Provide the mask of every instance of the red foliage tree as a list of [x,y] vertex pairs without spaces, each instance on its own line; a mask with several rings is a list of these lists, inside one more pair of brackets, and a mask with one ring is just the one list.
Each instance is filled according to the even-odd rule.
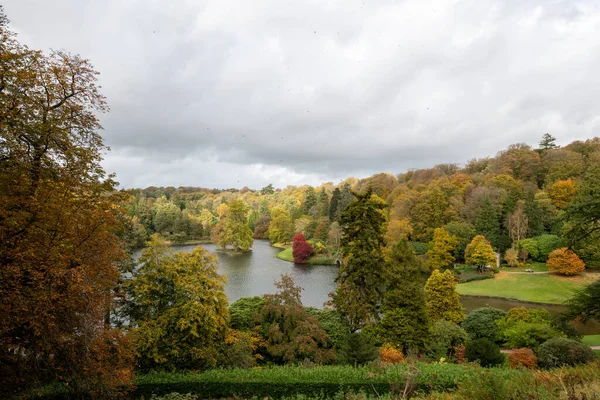
[[309,258],[313,253],[313,249],[307,241],[302,233],[299,233],[294,236],[293,241],[293,246],[292,244],[293,252],[294,262],[300,264],[306,264]]
[[511,368],[535,368],[537,365],[537,358],[532,349],[526,348],[521,348],[519,349],[515,349],[509,354],[508,358],[509,364]]

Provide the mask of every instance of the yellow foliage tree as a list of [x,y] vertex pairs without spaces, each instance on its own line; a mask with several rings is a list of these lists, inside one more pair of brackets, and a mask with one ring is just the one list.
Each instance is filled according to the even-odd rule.
[[573,251],[565,247],[563,248],[557,249],[550,253],[547,263],[548,270],[567,275],[575,275],[585,271],[585,264]]
[[434,231],[433,239],[430,243],[429,249],[427,252],[428,259],[427,260],[427,264],[431,270],[442,268],[451,264],[455,259],[453,255],[454,250],[458,244],[456,236],[451,235],[443,228],[436,228]]
[[443,320],[458,323],[462,322],[465,318],[465,312],[463,307],[460,302],[460,297],[455,289],[456,283],[453,275],[451,271],[447,270],[442,273],[436,269],[427,281],[425,288],[426,305],[429,316],[432,322]]
[[481,270],[488,265],[496,265],[496,256],[488,240],[483,235],[479,235],[474,237],[470,244],[466,246],[465,255],[465,260],[467,264],[477,266]]
[[384,237],[388,245],[394,244],[403,239],[407,239],[410,234],[412,234],[413,229],[410,223],[407,219],[391,219],[388,224],[386,233]]
[[565,209],[570,202],[574,200],[577,192],[577,187],[575,182],[571,179],[557,181],[553,184],[550,189],[550,195],[553,205],[559,209]]

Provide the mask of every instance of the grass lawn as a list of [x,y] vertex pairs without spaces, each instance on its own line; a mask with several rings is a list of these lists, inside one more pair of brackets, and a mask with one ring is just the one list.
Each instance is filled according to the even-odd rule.
[[[317,255],[312,257],[308,260],[308,264],[315,265],[335,265],[335,260],[326,256],[322,255]],[[294,262],[293,254],[293,250],[290,245],[276,255],[280,259],[291,262]]]
[[531,269],[535,271],[535,272],[539,272],[548,271],[548,269],[545,263],[539,262],[531,262],[529,266],[517,267],[512,267],[504,266],[500,269],[503,271],[510,272],[525,272],[526,269]]
[[507,298],[524,301],[554,304],[562,304],[571,297],[575,291],[594,281],[597,277],[592,274],[572,277],[564,277],[553,274],[513,274],[501,271],[492,279],[465,283],[457,285],[457,291],[462,295],[485,296]]
[[582,342],[582,343],[587,345],[590,346],[600,346],[600,334],[596,334],[598,335],[587,335],[583,337]]

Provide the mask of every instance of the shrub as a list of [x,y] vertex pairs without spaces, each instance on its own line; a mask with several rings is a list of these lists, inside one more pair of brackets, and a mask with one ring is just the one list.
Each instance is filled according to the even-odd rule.
[[425,255],[429,249],[429,245],[428,243],[418,242],[412,242],[410,243],[416,255]]
[[456,324],[445,320],[436,321],[432,326],[431,334],[427,348],[427,355],[432,359],[438,360],[443,357],[449,358],[455,355],[454,347],[462,345],[468,340],[468,335],[466,331]]
[[504,356],[500,351],[499,347],[492,341],[486,338],[473,340],[467,343],[465,351],[465,358],[469,361],[473,362],[478,361],[482,367],[491,367],[499,365],[504,362]]
[[512,348],[528,348],[537,349],[540,344],[554,337],[560,336],[562,334],[552,327],[552,319],[550,314],[547,310],[541,309],[528,309],[524,307],[518,307],[510,310],[502,319],[497,321],[496,323],[500,330],[499,338],[501,338],[506,346]]
[[390,344],[386,344],[379,349],[379,353],[380,361],[384,364],[397,364],[406,362],[404,355],[401,351]]
[[550,255],[547,262],[547,266],[550,271],[554,271],[566,275],[573,275],[581,273],[585,270],[585,264],[572,250],[565,248],[561,248],[553,251]]
[[594,360],[595,356],[592,350],[587,346],[573,340],[562,338],[553,338],[539,346],[537,354],[538,356],[540,366],[546,368],[556,368],[568,365],[584,364]]
[[510,267],[515,267],[519,266],[518,252],[516,250],[512,249],[507,249],[504,256],[505,261],[507,262]]
[[561,238],[555,235],[549,234],[545,234],[535,237],[537,243],[539,255],[539,261],[543,262],[547,260],[550,254],[555,250],[561,247],[562,243]]
[[509,366],[512,368],[519,368],[523,367],[532,369],[537,366],[537,358],[532,349],[526,348],[521,348],[519,349],[513,349],[511,353],[508,356]]
[[342,346],[342,350],[340,353],[340,358],[346,363],[352,365],[362,365],[377,359],[378,355],[378,350],[370,336],[361,332],[355,332],[348,336],[347,342]]
[[476,309],[469,313],[461,325],[469,335],[471,339],[487,338],[493,341],[497,340],[499,329],[495,321],[502,319],[506,314],[504,311],[494,308],[485,307],[483,308]]
[[256,296],[252,297],[243,297],[232,303],[229,308],[230,316],[230,327],[237,330],[244,330],[251,329],[255,324],[255,319],[257,315],[263,307],[265,303],[264,297],[260,296]]
[[303,233],[299,233],[294,236],[293,241],[293,252],[294,262],[300,264],[306,264],[311,255],[314,253],[313,249],[304,237]]
[[534,238],[527,238],[529,239],[524,239],[519,241],[519,248],[522,253],[524,249],[528,257],[530,257],[535,260],[539,260],[539,251],[538,247],[537,242]]

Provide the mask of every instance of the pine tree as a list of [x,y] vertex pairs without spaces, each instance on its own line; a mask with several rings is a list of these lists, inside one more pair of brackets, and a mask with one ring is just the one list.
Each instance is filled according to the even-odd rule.
[[424,293],[424,283],[420,271],[420,264],[407,240],[401,240],[391,250],[387,258],[384,275],[387,288],[385,292],[381,309],[383,317],[375,329],[381,341],[401,347],[405,353],[409,351],[419,351],[425,349],[431,326],[427,312]]
[[500,233],[499,215],[497,211],[489,200],[486,198],[482,205],[481,209],[476,218],[475,227],[478,234],[483,235],[490,241],[493,246],[498,247],[500,240],[501,231]]
[[442,268],[449,266],[455,259],[453,255],[453,252],[458,243],[457,237],[451,235],[443,228],[436,228],[434,231],[433,239],[427,252],[428,259],[427,260],[427,264],[431,270]]
[[327,193],[324,188],[319,193],[318,200],[319,216],[321,217],[325,217],[329,215],[330,208],[330,204],[329,199]]
[[465,316],[465,312],[463,307],[460,302],[460,297],[456,290],[456,281],[451,271],[447,270],[442,273],[436,269],[426,282],[425,289],[426,304],[429,317],[432,322],[443,320],[453,322],[458,324],[464,320]]
[[382,298],[383,274],[384,264],[383,249],[385,245],[384,236],[386,218],[383,211],[386,206],[384,201],[368,192],[362,195],[357,195],[356,200],[349,205],[340,216],[342,228],[341,250],[344,257],[344,261],[335,280],[338,285],[333,296],[333,302],[338,310],[347,320],[352,329],[356,330],[379,319],[379,306]]
[[314,188],[310,187],[308,187],[305,192],[304,195],[304,199],[302,213],[305,215],[310,215],[314,217],[314,207],[317,205],[318,199],[316,194]]
[[339,216],[338,207],[339,202],[341,194],[340,190],[336,187],[333,192],[329,207],[329,219],[333,222],[337,220]]
[[559,147],[555,144],[556,138],[547,133],[545,133],[539,143],[540,149],[544,150],[555,149]]

